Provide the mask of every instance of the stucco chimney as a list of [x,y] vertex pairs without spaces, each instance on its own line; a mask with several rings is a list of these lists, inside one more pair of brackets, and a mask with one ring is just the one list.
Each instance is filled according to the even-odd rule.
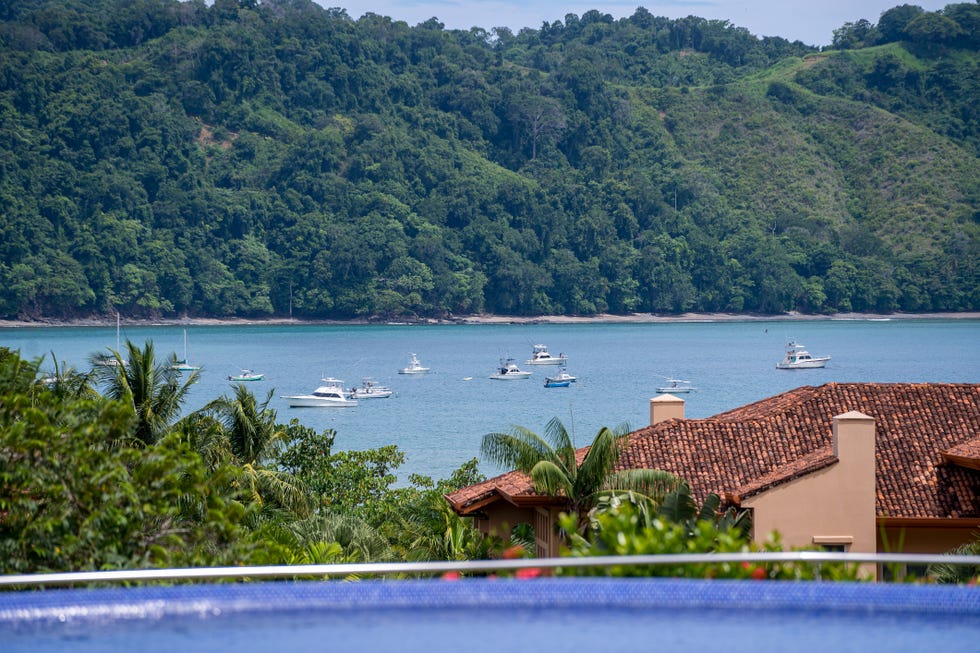
[[833,417],[833,448],[840,465],[837,487],[841,501],[842,516],[838,518],[851,524],[850,530],[854,538],[849,550],[857,552],[876,552],[876,470],[875,447],[876,430],[874,418],[855,410]]
[[664,421],[671,419],[684,419],[684,400],[671,394],[663,394],[650,399],[650,425],[652,426]]
[[844,414],[838,415],[833,418],[833,444],[834,454],[838,459],[850,461],[857,460],[862,465],[871,470],[873,479],[875,456],[875,419],[857,411],[851,411]]

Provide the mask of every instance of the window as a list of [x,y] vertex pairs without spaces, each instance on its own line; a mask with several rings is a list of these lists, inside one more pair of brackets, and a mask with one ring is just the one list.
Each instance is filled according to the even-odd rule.
[[829,552],[835,552],[844,553],[848,551],[853,541],[853,537],[845,535],[817,535],[812,537],[812,542],[822,550]]

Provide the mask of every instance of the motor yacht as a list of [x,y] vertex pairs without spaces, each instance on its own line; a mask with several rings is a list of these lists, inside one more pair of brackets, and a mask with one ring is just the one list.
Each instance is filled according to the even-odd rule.
[[528,365],[557,365],[567,363],[567,356],[562,352],[557,356],[551,356],[546,345],[540,344],[534,344],[532,350],[532,356],[524,362]]
[[792,341],[786,344],[786,352],[784,357],[780,362],[776,364],[776,369],[804,369],[823,368],[830,359],[830,356],[818,357],[811,356],[802,344]]
[[429,372],[431,368],[422,366],[416,354],[413,352],[410,356],[410,360],[408,366],[399,370],[399,374],[424,374]]
[[351,390],[349,394],[356,399],[371,399],[388,398],[393,395],[393,391],[389,386],[379,385],[372,380],[367,378],[362,381],[361,386]]
[[532,372],[519,369],[511,358],[506,360],[501,360],[500,364],[496,372],[488,378],[498,380],[511,380],[526,379],[530,377]]
[[356,406],[358,402],[350,396],[341,380],[333,378],[323,378],[319,387],[310,394],[300,395],[280,396],[288,401],[289,407],[345,407]]
[[690,381],[671,378],[666,378],[666,385],[656,388],[657,393],[668,393],[672,394],[687,393],[697,390]]

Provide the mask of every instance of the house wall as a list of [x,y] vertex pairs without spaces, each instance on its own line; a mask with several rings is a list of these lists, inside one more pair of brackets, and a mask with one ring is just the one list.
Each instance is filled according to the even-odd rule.
[[855,411],[833,418],[833,440],[838,463],[778,486],[742,501],[742,507],[752,509],[755,539],[762,542],[773,531],[779,531],[784,548],[826,546],[842,546],[849,552],[876,552],[875,431],[874,419]]
[[505,540],[509,538],[512,529],[519,524],[526,523],[533,526],[535,522],[535,512],[533,508],[520,508],[501,501],[489,506],[484,517],[474,519],[474,525],[485,535],[491,535],[500,537]]

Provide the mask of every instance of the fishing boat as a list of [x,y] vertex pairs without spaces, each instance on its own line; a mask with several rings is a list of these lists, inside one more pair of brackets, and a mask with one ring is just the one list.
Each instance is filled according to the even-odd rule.
[[393,395],[393,390],[387,386],[377,384],[371,379],[365,378],[362,382],[361,386],[351,390],[349,394],[356,399],[369,399],[388,398]]
[[260,373],[256,373],[249,369],[242,369],[238,375],[231,375],[227,377],[228,380],[234,382],[245,382],[258,381],[264,379],[264,374]]
[[410,360],[408,366],[399,370],[399,374],[424,374],[429,372],[431,368],[422,366],[416,354],[413,352],[410,356]]
[[698,390],[689,381],[671,378],[666,378],[666,385],[656,388],[657,393],[668,393],[672,394],[687,393]]
[[563,387],[568,387],[571,383],[576,381],[576,377],[572,375],[568,374],[566,370],[563,369],[559,374],[547,377],[544,384],[546,388]]
[[172,368],[179,371],[192,371],[201,370],[200,366],[193,365],[188,362],[187,351],[188,350],[187,343],[187,332],[185,328],[183,332],[184,346],[183,358],[176,361]]
[[357,400],[351,397],[344,387],[343,381],[333,378],[323,378],[320,385],[311,393],[302,395],[280,396],[288,401],[289,407],[352,407],[357,405]]
[[831,357],[830,356],[814,357],[806,350],[804,345],[791,340],[786,346],[786,352],[784,357],[780,362],[776,364],[776,369],[805,369],[824,368]]
[[526,379],[530,377],[532,372],[519,369],[512,359],[501,360],[500,364],[496,372],[488,378],[498,380],[511,380]]
[[567,361],[567,357],[563,352],[556,356],[552,356],[549,352],[547,346],[543,344],[534,344],[532,348],[532,356],[524,362],[528,365],[554,365],[565,364]]

